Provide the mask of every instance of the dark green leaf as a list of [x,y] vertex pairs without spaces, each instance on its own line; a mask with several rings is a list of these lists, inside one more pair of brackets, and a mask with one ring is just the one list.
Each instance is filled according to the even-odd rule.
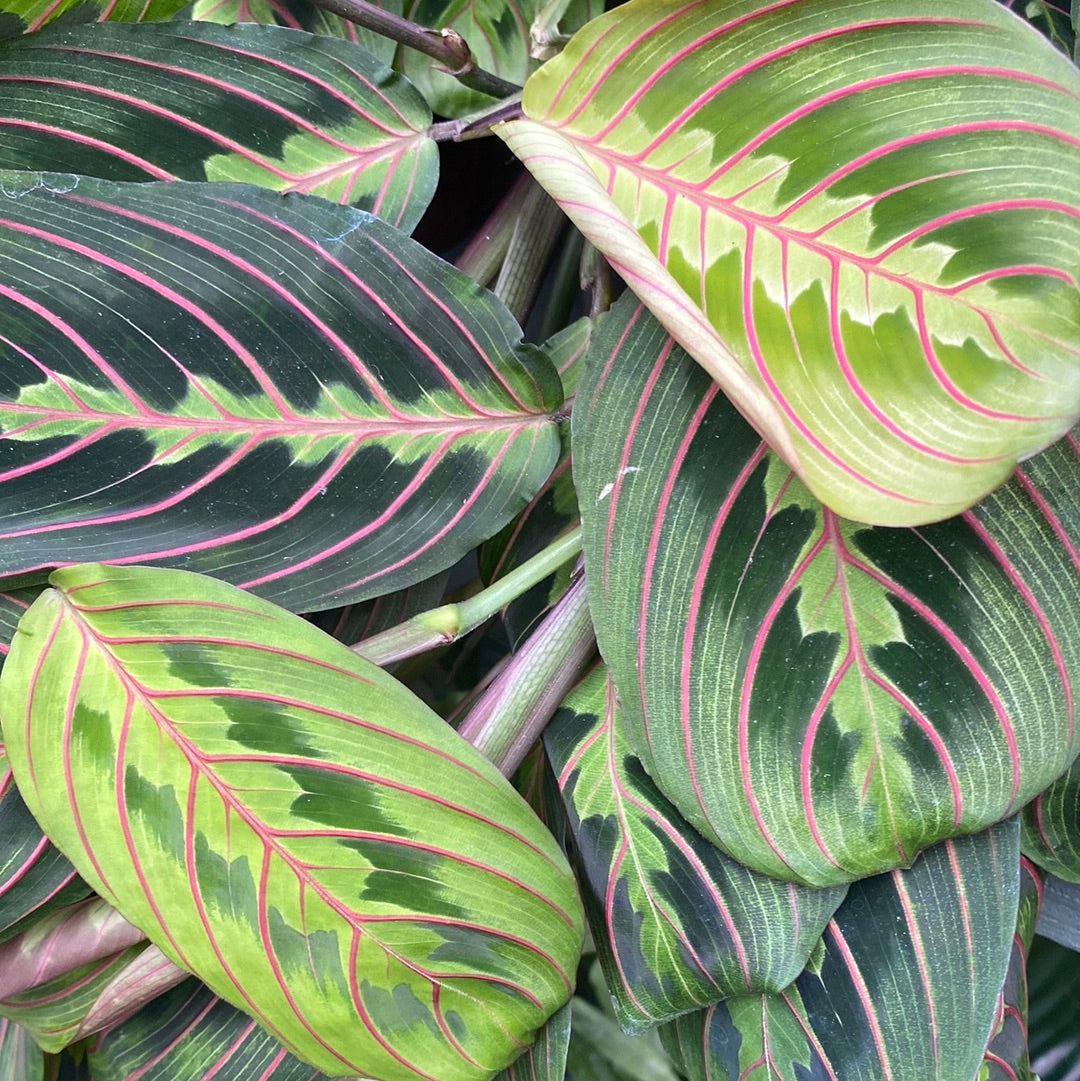
[[0,99],[0,169],[74,173],[116,180],[193,180],[242,181],[285,192],[305,192],[370,211],[407,232],[415,226],[434,193],[438,172],[437,147],[426,133],[432,113],[412,85],[363,50],[347,42],[277,27],[181,23],[165,25],[97,25],[53,28],[13,41],[3,54],[4,95]]
[[545,733],[544,742],[565,801],[592,933],[620,1024],[636,1031],[728,996],[783,989],[800,973],[846,889],[809,890],[753,873],[725,856],[691,828],[653,784],[623,736],[617,698],[601,664],[572,692]]
[[1080,445],[1067,437],[970,513],[916,530],[867,527],[841,519],[816,501],[642,307],[629,296],[620,301],[595,333],[573,416],[575,477],[583,518],[586,571],[598,642],[621,695],[628,739],[658,786],[691,823],[738,861],[768,874],[823,886],[908,864],[922,848],[946,837],[976,831],[1018,810],[1066,768],[1077,752],[1073,686],[1080,676],[1080,604],[1076,604],[1074,553],[1061,542],[1061,524],[1080,504]]
[[825,932],[822,949],[794,985],[779,995],[736,998],[679,1019],[661,1029],[662,1039],[691,1081],[965,1081],[975,1077],[995,1024],[1000,992],[1008,967],[1018,908],[1019,829],[1015,819],[971,837],[948,841],[924,852],[909,870],[893,872],[856,882]]
[[0,345],[0,573],[13,574],[90,559],[162,563],[213,573],[300,611],[391,593],[446,568],[509,521],[546,479],[558,455],[559,377],[541,354],[520,342],[520,330],[500,302],[405,236],[364,212],[294,195],[284,197],[239,184],[125,184],[48,177],[0,205],[0,294],[5,310],[5,339]]

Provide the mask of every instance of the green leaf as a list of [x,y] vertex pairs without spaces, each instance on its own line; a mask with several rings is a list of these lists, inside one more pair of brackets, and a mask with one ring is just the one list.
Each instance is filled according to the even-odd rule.
[[1025,855],[1046,871],[1070,882],[1080,884],[1080,761],[1076,761],[1066,773],[1047,788],[1024,809],[1022,820],[1022,844]]
[[994,1024],[1017,921],[1019,846],[1015,819],[974,836],[946,842],[922,854],[911,868],[855,882],[824,934],[822,951],[793,985],[780,995],[736,998],[680,1018],[659,1030],[665,1045],[691,1081],[956,1081],[975,1077]]
[[[553,542],[579,527],[580,521],[570,462],[570,427],[568,419],[560,422],[561,450],[559,460],[545,483],[522,512],[503,531],[482,547],[479,554],[481,579],[490,584],[537,554]],[[564,595],[573,578],[574,565],[569,563],[504,608],[503,619],[513,650],[518,648],[546,611]],[[592,330],[592,321],[583,317],[555,336],[542,347],[558,371],[569,403],[574,394]]]
[[782,990],[802,971],[825,926],[847,891],[843,888],[808,890],[755,874],[725,857],[694,830],[658,791],[628,746],[621,730],[621,713],[614,689],[601,664],[568,696],[543,739],[565,801],[592,933],[620,1024],[631,1032],[732,995]]
[[1061,512],[1076,516],[1080,489],[1080,453],[1071,439],[1046,452],[1056,463],[1046,495],[1029,470],[962,517],[915,530],[860,526],[827,511],[781,463],[648,313],[628,295],[596,331],[573,415],[575,477],[583,516],[586,574],[599,645],[621,695],[628,739],[659,788],[691,823],[733,858],[764,873],[822,887],[909,864],[919,850],[946,837],[974,832],[1015,812],[1064,770],[1077,752],[1072,688],[1080,675],[1080,606],[1075,603],[1073,554],[1059,540]]
[[998,1023],[975,1081],[1037,1081],[1031,1071],[1028,1048],[1028,999],[1027,958],[1032,947],[1039,913],[1042,885],[1039,872],[1023,857],[1020,862],[1020,885],[1018,915],[1008,970],[1001,994]]
[[844,517],[888,525],[918,525],[961,512],[1007,478],[1017,462],[1064,435],[1080,416],[1080,109],[1080,73],[1044,40],[990,0],[913,0],[899,9],[893,0],[814,3],[714,0],[675,8],[659,0],[633,0],[587,25],[563,52],[530,77],[522,102],[528,119],[507,124],[499,133],[684,347],[702,364],[818,497]]
[[5,95],[0,100],[0,169],[61,171],[116,180],[208,180],[248,182],[275,190],[304,192],[367,209],[408,233],[416,225],[434,194],[438,173],[438,149],[427,133],[432,114],[418,92],[385,65],[351,43],[278,27],[184,23],[165,25],[99,25],[53,28],[12,41],[3,57]]
[[255,1017],[298,1057],[330,1075],[356,1074],[383,1079],[485,1080],[515,1057],[570,993],[581,942],[581,912],[572,877],[553,839],[499,772],[400,685],[303,620],[221,582],[176,571],[90,566],[60,570],[22,622],[0,684],[0,706],[21,791],[36,817],[92,885],[178,964],[200,976],[214,992]]
[[1029,988],[1031,1005],[1029,1039],[1032,1065],[1041,1081],[1076,1081],[1080,1057],[1080,954],[1045,938],[1036,937],[1028,962]]
[[577,1081],[677,1081],[677,1076],[653,1033],[631,1035],[622,1031],[614,1020],[578,995],[572,1002],[572,1029],[567,1061],[567,1077]]
[[4,745],[0,742],[0,943],[19,934],[43,916],[89,895],[91,891],[78,877],[70,862],[47,840],[30,813],[16,788]]
[[34,1041],[30,1033],[5,1018],[0,1018],[0,1076],[9,1081],[44,1081],[44,1058],[41,1050]]
[[[476,66],[513,84],[522,85],[533,66],[529,57],[529,28],[535,13],[535,0],[414,0],[407,6],[406,16],[414,22],[437,31],[447,29],[457,32],[469,46]],[[466,87],[436,61],[415,50],[402,49],[399,67],[418,88],[436,114],[448,117],[458,117],[491,104],[493,98]]]
[[0,1014],[17,1023],[28,1031],[43,1050],[52,1053],[58,1052],[75,1040],[79,1034],[88,1011],[99,1001],[102,992],[119,973],[147,947],[144,943],[102,960],[88,963],[63,974],[37,984],[34,988],[0,1001]]
[[543,355],[520,341],[520,330],[501,302],[408,238],[366,213],[312,199],[226,184],[122,184],[46,176],[0,204],[0,294],[5,310],[5,339],[0,345],[0,574],[21,574],[82,560],[164,563],[213,573],[302,612],[373,597],[408,586],[448,567],[510,520],[545,480],[558,455],[559,377]]
[[187,0],[0,0],[0,39],[17,36],[25,32],[36,31],[54,19],[61,20],[66,24],[91,21],[140,22],[168,21],[182,9]]
[[88,1058],[94,1081],[250,1081],[325,1081],[325,1076],[297,1059],[243,1013],[222,1000],[191,978],[152,1002],[135,1016],[103,1034],[92,1046]]
[[518,1059],[499,1074],[494,1081],[565,1081],[567,1053],[571,1034],[571,1004],[567,1003],[551,1017],[540,1031],[535,1042]]

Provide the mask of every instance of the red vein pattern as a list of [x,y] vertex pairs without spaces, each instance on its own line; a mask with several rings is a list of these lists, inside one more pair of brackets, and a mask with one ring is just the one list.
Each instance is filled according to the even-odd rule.
[[49,29],[13,42],[0,75],[0,168],[59,171],[117,180],[241,180],[285,192],[308,192],[370,211],[410,232],[433,196],[439,170],[435,145],[426,133],[432,114],[417,91],[352,43],[276,27],[231,28],[195,22],[179,25],[102,25]]
[[14,386],[0,403],[1,571],[10,574],[97,557],[116,563],[152,561],[211,571],[300,611],[380,595],[430,576],[497,531],[538,488],[558,457],[559,380],[551,363],[520,345],[520,330],[498,301],[370,215],[217,185],[119,187],[83,180],[62,195],[41,187],[7,203],[0,219],[0,291],[9,314],[0,343]]
[[911,1077],[948,1081],[976,1076],[991,1036],[997,1033],[1000,995],[1018,926],[1034,925],[1023,901],[1018,924],[1019,849],[1015,819],[971,837],[945,842],[921,855],[911,868],[855,882],[825,931],[822,954],[781,994],[732,999],[681,1018],[661,1029],[661,1039],[689,1077],[734,1081],[899,1081]]
[[[538,1025],[569,996],[581,938],[581,916],[572,878],[551,837],[496,770],[398,684],[304,622],[219,582],[173,571],[88,566],[53,575],[63,593],[46,593],[22,624],[32,645],[9,660],[18,674],[5,681],[32,807],[52,825],[66,821],[67,846],[92,883],[177,963],[199,975],[217,994],[252,1015],[293,1053],[332,1076],[348,1073],[384,1079],[486,1078],[521,1051]],[[422,787],[419,778],[440,776],[438,792]],[[105,835],[118,839],[107,851],[94,841]]]
[[[523,101],[528,120],[506,125],[503,136],[671,331],[745,409],[762,389],[771,403],[770,437],[781,432],[790,464],[821,500],[845,517],[891,525],[919,525],[962,511],[1009,476],[1018,461],[1063,435],[1080,417],[1080,326],[1076,269],[1080,238],[1080,77],[1069,63],[1009,12],[981,0],[959,0],[947,10],[923,0],[898,15],[889,0],[823,5],[807,0],[693,0],[660,10],[652,0],[637,0],[588,26],[560,56],[530,78]],[[754,379],[753,395],[726,370],[731,357]],[[684,317],[687,301],[699,306],[712,330]],[[646,242],[650,257],[628,241],[627,226]]]
[[652,783],[621,732],[621,713],[613,685],[601,665],[572,692],[543,737],[563,797],[586,894],[586,911],[621,1024],[632,1029],[664,1021],[723,997],[783,989],[803,969],[827,922],[844,896],[845,889],[809,890],[757,875],[727,858],[700,837]]
[[949,836],[973,832],[1015,812],[1059,775],[1076,755],[1075,684],[1080,672],[1080,613],[1064,583],[1077,581],[1072,549],[1057,539],[1077,521],[1078,461],[1072,441],[1064,441],[1026,465],[1024,473],[963,517],[917,529],[892,530],[846,522],[824,508],[772,454],[637,301],[628,296],[594,337],[575,408],[574,460],[584,527],[586,568],[598,641],[621,697],[627,737],[660,789],[694,825],[735,859],[768,874],[821,886],[908,865],[921,849]]

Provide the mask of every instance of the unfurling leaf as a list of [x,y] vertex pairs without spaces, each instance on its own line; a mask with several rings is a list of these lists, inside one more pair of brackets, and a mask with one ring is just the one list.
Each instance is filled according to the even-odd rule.
[[702,363],[820,500],[845,517],[888,525],[918,525],[960,513],[1009,476],[1016,463],[1063,435],[1080,417],[1080,73],[1045,41],[992,0],[854,0],[850,2],[711,0],[679,6],[659,0],[634,0],[589,23],[560,55],[529,78],[522,102],[527,119],[505,125],[500,134],[679,341]]
[[570,994],[581,942],[581,912],[572,877],[552,837],[496,769],[399,684],[303,620],[221,582],[176,571],[90,566],[62,569],[22,621],[0,683],[0,709],[19,786],[38,820],[94,887],[177,963],[196,974],[223,998],[255,1017],[296,1055],[331,1076],[354,1075],[397,1081],[482,1081],[509,1063]]

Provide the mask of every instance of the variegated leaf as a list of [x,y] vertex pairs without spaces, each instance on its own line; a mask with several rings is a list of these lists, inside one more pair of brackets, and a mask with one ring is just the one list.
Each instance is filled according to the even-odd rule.
[[946,837],[976,831],[1017,811],[1066,768],[1077,752],[1074,686],[1080,676],[1080,612],[1077,569],[1059,534],[1062,515],[1075,515],[1080,495],[1080,452],[1071,437],[1045,453],[1053,468],[1028,469],[965,516],[917,529],[864,528],[822,507],[631,295],[618,304],[595,334],[573,415],[575,478],[583,515],[586,572],[598,642],[621,695],[628,739],[658,786],[690,822],[737,860],[765,873],[821,886],[909,864],[919,850]]
[[107,1031],[91,1043],[88,1057],[94,1081],[250,1081],[326,1081],[326,1076],[294,1057],[245,1014],[217,997],[197,980],[190,979],[159,998],[134,1017]]
[[43,1050],[52,1053],[58,1052],[75,1040],[80,1031],[87,1012],[98,1000],[102,991],[117,973],[121,971],[147,947],[144,943],[98,961],[90,962],[36,985],[31,989],[0,1000],[0,1015],[12,1020],[28,1031]]
[[571,693],[545,733],[544,742],[566,805],[592,932],[619,1022],[628,1030],[639,1030],[729,996],[784,989],[802,971],[826,924],[845,895],[845,888],[809,890],[759,875],[728,859],[696,832],[656,789],[621,733],[621,713],[614,689],[601,664]]
[[1080,760],[1025,807],[1022,818],[1023,826],[1022,838],[1025,855],[1046,871],[1067,881],[1080,884]]
[[508,522],[545,480],[558,455],[559,377],[541,353],[520,343],[520,330],[500,302],[418,245],[367,213],[298,196],[284,197],[240,184],[127,184],[46,177],[0,206],[0,299],[5,312],[0,414],[0,573],[17,574],[84,560],[163,563],[211,572],[302,612],[393,592],[444,569]]
[[186,0],[0,0],[0,39],[17,36],[25,32],[36,31],[53,20],[63,16],[68,24],[83,21],[150,22],[165,21],[174,17],[183,7]]
[[1080,73],[1045,41],[992,0],[908,0],[829,0],[633,0],[587,25],[561,54],[530,77],[522,102],[527,117],[500,132],[545,187],[818,497],[841,516],[884,525],[918,525],[961,512],[1008,478],[1016,463],[1066,433],[1080,413]]
[[976,1076],[997,1016],[999,993],[1006,975],[1018,909],[1019,830],[1015,819],[971,837],[948,841],[922,854],[911,868],[856,882],[825,932],[822,950],[792,986],[778,995],[735,998],[678,1019],[660,1030],[662,1038],[690,1081],[969,1081]]
[[16,787],[3,743],[0,743],[0,944],[17,935],[43,916],[84,898],[92,892],[79,878],[73,866],[46,838],[26,807]]
[[566,1074],[566,1060],[571,1031],[571,1004],[567,1003],[550,1018],[526,1052],[498,1075],[495,1081],[564,1081]]
[[0,684],[0,702],[12,761],[28,806],[89,882],[177,963],[200,976],[217,994],[254,1016],[298,1057],[332,1076],[358,1074],[387,1081],[484,1081],[512,1060],[571,992],[582,935],[580,905],[570,873],[551,836],[495,768],[395,681],[298,617],[214,579],[169,570],[91,566],[62,569],[22,621]]
[[406,80],[353,44],[278,27],[227,27],[195,23],[144,26],[108,24],[51,28],[13,41],[4,54],[0,82],[0,169],[61,171],[116,180],[218,180],[248,182],[276,190],[305,192],[370,211],[408,233],[430,203],[438,178],[437,147],[426,133],[432,118],[425,101]]

